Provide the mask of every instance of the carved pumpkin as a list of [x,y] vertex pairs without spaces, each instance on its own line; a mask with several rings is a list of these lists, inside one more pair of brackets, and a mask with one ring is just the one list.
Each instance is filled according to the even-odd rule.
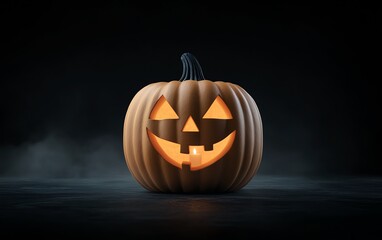
[[151,191],[162,192],[227,192],[239,190],[249,182],[259,167],[262,155],[263,140],[261,117],[255,102],[249,94],[238,85],[226,82],[205,80],[199,63],[191,54],[187,53],[182,55],[181,59],[183,63],[183,75],[179,81],[161,82],[150,84],[139,91],[130,103],[126,114],[123,133],[123,143],[125,158],[129,169],[133,176],[142,186]]

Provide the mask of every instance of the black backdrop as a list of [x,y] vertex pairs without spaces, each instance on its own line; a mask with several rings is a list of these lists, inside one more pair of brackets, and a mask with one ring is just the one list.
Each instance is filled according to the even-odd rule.
[[9,1],[1,6],[1,28],[2,36],[0,104],[1,108],[0,129],[0,176],[38,176],[61,177],[84,176],[112,176],[128,174],[122,151],[122,125],[127,106],[136,92],[151,82],[177,80],[181,74],[180,54],[190,51],[199,59],[207,79],[235,82],[245,88],[256,101],[261,112],[264,126],[264,156],[260,174],[336,175],[343,174],[382,174],[382,165],[378,154],[377,135],[381,119],[376,112],[380,107],[378,100],[381,91],[374,82],[378,79],[371,70],[380,66],[375,59],[380,49],[380,9],[353,1],[295,4],[214,4],[179,1],[175,3],[134,4],[111,1],[102,5],[76,5],[65,3],[36,4],[30,1]]

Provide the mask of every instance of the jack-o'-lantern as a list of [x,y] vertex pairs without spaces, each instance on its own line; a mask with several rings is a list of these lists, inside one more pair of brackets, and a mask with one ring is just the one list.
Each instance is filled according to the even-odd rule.
[[246,91],[238,85],[227,82],[205,80],[202,70],[197,60],[190,53],[184,53],[181,58],[183,65],[183,74],[179,81],[153,83],[140,90],[131,101],[126,114],[123,133],[123,143],[125,158],[129,169],[133,176],[142,186],[151,191],[164,192],[227,192],[239,190],[249,182],[256,172],[261,162],[263,142],[262,124],[260,115],[256,103]]

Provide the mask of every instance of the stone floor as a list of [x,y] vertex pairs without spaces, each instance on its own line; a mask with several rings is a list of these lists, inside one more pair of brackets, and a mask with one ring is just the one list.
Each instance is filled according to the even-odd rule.
[[37,180],[0,178],[0,236],[17,237],[22,236],[55,239],[82,238],[99,239],[121,239],[149,237],[155,238],[200,239],[230,238],[235,239],[341,239],[381,239],[382,207],[382,178],[348,177],[341,178],[315,179],[292,177],[257,176],[243,189],[236,193],[213,195],[187,195],[150,193],[136,184],[132,178],[116,179],[43,179]]

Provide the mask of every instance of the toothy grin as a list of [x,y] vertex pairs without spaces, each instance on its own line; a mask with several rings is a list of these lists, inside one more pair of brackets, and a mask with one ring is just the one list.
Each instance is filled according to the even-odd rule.
[[211,165],[220,159],[228,152],[232,145],[235,139],[236,133],[236,129],[232,132],[226,137],[220,141],[213,144],[213,150],[206,151],[204,145],[189,145],[189,154],[181,153],[181,144],[173,142],[161,138],[152,133],[147,127],[147,132],[150,140],[153,146],[156,150],[166,161],[175,166],[181,169],[183,164],[190,165],[190,170],[193,171],[199,170]]

